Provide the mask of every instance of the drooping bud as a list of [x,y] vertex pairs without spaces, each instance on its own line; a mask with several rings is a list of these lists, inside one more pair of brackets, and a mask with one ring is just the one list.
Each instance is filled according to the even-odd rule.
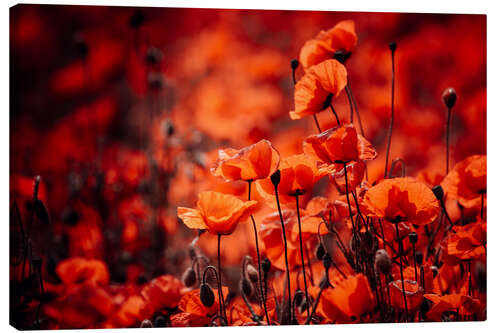
[[254,288],[250,281],[246,277],[242,277],[242,278],[240,281],[240,288],[242,292],[243,292],[245,296],[250,297],[253,295]]
[[215,298],[212,288],[207,284],[203,283],[200,288],[200,299],[202,303],[205,307],[210,307],[214,304]]
[[297,69],[299,65],[299,61],[297,59],[293,59],[292,61],[291,59],[290,65],[292,69],[292,70],[296,70]]
[[300,290],[296,290],[295,294],[293,299],[295,303],[294,302],[294,306],[299,307],[303,303],[304,299],[304,292],[299,289]]
[[196,282],[196,274],[193,268],[191,267],[189,267],[184,273],[182,277],[182,280],[185,286],[188,287],[192,287]]
[[441,185],[437,185],[432,188],[432,191],[437,199],[440,201],[443,200],[444,195],[444,191]]
[[452,88],[448,88],[446,89],[445,89],[442,95],[443,103],[448,107],[446,108],[450,109],[455,105],[457,97],[455,90]]
[[270,177],[272,183],[276,188],[279,185],[280,181],[280,171],[279,169],[275,171]]
[[433,277],[435,277],[439,274],[439,270],[437,266],[431,266],[431,270],[433,274]]
[[418,240],[418,234],[414,232],[411,232],[409,235],[409,240],[412,244],[416,244]]
[[248,264],[246,268],[247,275],[251,282],[256,283],[259,279],[258,271],[257,270],[252,264]]
[[140,327],[141,328],[152,328],[154,327],[152,322],[148,319],[144,319],[141,324]]
[[317,259],[320,260],[322,260],[325,253],[325,250],[321,242],[317,246],[315,254]]
[[261,267],[264,272],[267,273],[269,272],[271,267],[271,263],[269,259],[267,258],[263,258],[261,262]]
[[392,261],[386,250],[382,249],[378,249],[375,255],[375,270],[387,276],[390,272],[392,264]]

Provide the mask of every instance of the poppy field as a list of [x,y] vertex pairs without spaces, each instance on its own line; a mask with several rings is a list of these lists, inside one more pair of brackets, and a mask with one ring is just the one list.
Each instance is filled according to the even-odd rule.
[[18,5],[10,8],[10,103],[9,298],[10,324],[19,329],[38,329],[237,326],[486,321],[486,228],[487,212],[486,161],[486,15],[118,7],[43,5]]

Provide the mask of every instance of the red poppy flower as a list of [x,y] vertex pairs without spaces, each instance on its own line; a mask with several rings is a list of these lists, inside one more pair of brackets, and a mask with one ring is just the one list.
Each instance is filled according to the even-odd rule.
[[258,201],[243,201],[232,195],[211,191],[201,192],[198,196],[197,209],[178,207],[177,211],[178,215],[187,226],[192,229],[207,229],[210,233],[222,235],[226,235],[231,234],[239,223],[249,217],[253,210],[258,205]]
[[455,226],[453,229],[456,233],[450,233],[446,239],[441,244],[443,251],[443,260],[449,261],[453,259],[457,260],[465,260],[478,259],[484,257],[486,253],[486,222],[477,222],[462,226]]
[[441,295],[429,294],[425,294],[424,297],[432,302],[432,308],[425,314],[428,321],[443,321],[442,315],[446,312],[452,311],[453,312],[458,311],[458,315],[467,316],[476,314],[476,315],[480,316],[482,308],[480,301],[469,296],[458,294]]
[[[424,291],[418,284],[418,283],[412,280],[404,280],[404,284],[407,306],[410,312],[417,310],[420,306],[423,300]],[[391,299],[391,305],[396,308],[400,310],[405,310],[405,306],[403,293],[401,280],[397,280],[389,283],[389,287]]]
[[[353,162],[346,165],[348,186],[347,189],[350,191],[354,190],[362,181],[364,177],[366,168],[365,164],[362,162]],[[335,185],[337,189],[340,193],[345,194],[346,192],[345,171],[342,167],[341,169],[334,173],[330,174],[330,178]]]
[[97,285],[107,285],[110,277],[108,269],[105,263],[99,260],[97,260],[74,257],[61,261],[58,265],[56,269],[57,274],[64,284],[69,286],[77,284],[86,283]]
[[305,153],[314,157],[324,163],[331,164],[342,162],[347,163],[353,161],[364,161],[374,159],[377,155],[372,145],[362,136],[358,134],[353,124],[348,124],[333,128],[318,134],[309,136],[304,140],[303,147]]
[[366,215],[381,218],[389,222],[404,222],[408,224],[424,225],[432,222],[439,215],[439,205],[437,200],[431,190],[424,184],[412,178],[401,178],[385,179],[368,190],[364,196],[362,202],[362,206]]
[[153,313],[165,307],[170,308],[175,308],[181,297],[182,296],[181,291],[184,286],[180,280],[170,275],[163,275],[152,280],[142,288],[141,294],[147,302]]
[[349,277],[338,284],[332,289],[330,288],[323,291],[318,308],[323,315],[330,320],[337,323],[345,323],[359,320],[365,314],[371,311],[375,306],[375,299],[369,285],[368,279],[362,273]]
[[219,157],[216,167],[212,169],[213,174],[224,178],[231,181],[240,180],[251,181],[266,178],[275,172],[279,164],[279,154],[277,150],[272,147],[271,143],[267,140],[262,140],[254,144],[239,150],[228,148],[223,150],[219,150]]
[[295,104],[295,110],[289,113],[291,119],[299,119],[309,115],[313,115],[320,112],[326,108],[328,104],[325,105],[327,98],[331,93],[333,97],[337,97],[347,84],[347,72],[344,66],[336,60],[330,59],[311,67],[297,83],[295,87],[295,92],[294,96]]
[[472,155],[455,165],[455,166],[445,178],[441,184],[448,199],[456,199],[463,206],[469,208],[479,206],[481,203],[481,195],[486,193],[486,155]]
[[336,51],[341,50],[351,52],[357,44],[357,38],[354,21],[350,20],[346,20],[338,23],[332,28],[326,31],[320,31],[315,38],[307,41],[300,51],[299,60],[301,64],[304,68],[308,68],[321,62],[328,59],[331,59]]

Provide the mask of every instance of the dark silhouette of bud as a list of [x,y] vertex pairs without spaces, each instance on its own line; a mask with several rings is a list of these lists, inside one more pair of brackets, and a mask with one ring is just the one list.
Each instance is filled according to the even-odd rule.
[[333,58],[343,64],[349,59],[352,53],[344,50],[338,50],[334,53]]
[[262,259],[261,263],[261,267],[264,272],[267,273],[270,271],[271,265],[270,260],[267,258],[263,258],[265,259]]
[[141,10],[137,9],[139,10],[134,11],[133,15],[130,17],[129,24],[131,27],[135,29],[140,27],[141,26],[145,23],[145,18],[144,14]]
[[431,270],[433,274],[433,277],[435,277],[439,274],[439,270],[437,266],[431,266]]
[[327,253],[325,253],[322,259],[323,265],[326,271],[330,268],[332,263],[332,259],[330,255]]
[[272,183],[276,188],[279,185],[280,181],[280,171],[279,169],[275,171],[270,177]]
[[35,268],[38,272],[41,272],[42,265],[43,263],[43,259],[37,256],[32,258],[32,263]]
[[325,250],[321,242],[317,246],[315,254],[317,259],[320,260],[322,260],[325,253]]
[[152,72],[148,74],[147,78],[150,89],[157,91],[162,89],[165,83],[165,80],[163,74],[158,72],[157,73],[153,72]]
[[294,305],[297,307],[301,306],[304,300],[304,295],[303,291],[299,290],[296,290],[293,300],[294,300]]
[[252,265],[250,264],[248,264],[246,268],[247,275],[251,282],[255,283],[255,282],[259,281],[259,277],[257,269]]
[[141,328],[152,328],[154,327],[152,322],[148,319],[144,319],[141,324],[140,327]]
[[184,273],[182,277],[183,282],[186,287],[192,287],[196,282],[196,274],[193,268],[191,267],[189,267]]
[[166,134],[168,137],[172,136],[175,132],[175,127],[173,123],[170,121],[168,120],[163,123],[163,129]]
[[299,61],[296,59],[291,60],[291,63],[290,63],[292,70],[296,70],[297,69],[299,65]]
[[147,63],[153,66],[159,64],[161,61],[163,57],[163,53],[158,49],[154,47],[152,47],[147,50],[147,51],[145,59]]
[[477,262],[475,266],[474,273],[474,281],[475,279],[477,285],[480,292],[486,292],[486,280],[487,282],[486,266],[481,262]]
[[418,251],[416,251],[415,255],[415,259],[418,266],[422,265],[423,261],[423,256],[422,252]]
[[85,40],[81,34],[77,33],[74,37],[75,48],[78,55],[80,57],[83,59],[87,58],[89,50],[88,44],[87,44]]
[[452,88],[448,88],[446,89],[445,89],[442,95],[443,103],[448,107],[446,108],[450,109],[455,105],[457,97],[455,90]]
[[440,201],[443,200],[444,195],[444,191],[441,185],[437,185],[432,188],[432,191],[437,199]]
[[160,315],[156,317],[154,321],[154,327],[166,327],[166,318],[164,316]]
[[252,284],[247,277],[242,277],[242,278],[240,281],[240,286],[241,292],[243,292],[245,296],[250,297],[253,295],[254,289]]
[[411,232],[409,235],[409,240],[412,244],[416,244],[418,240],[418,234],[414,232]]
[[205,307],[210,307],[214,304],[215,298],[212,288],[207,284],[203,283],[200,288],[200,299],[202,303]]
[[382,249],[378,249],[375,255],[375,270],[387,276],[390,272],[392,264],[392,261],[388,254],[386,250]]
[[397,46],[396,42],[393,41],[388,44],[389,48],[392,51],[390,52],[395,52],[395,51],[397,47]]

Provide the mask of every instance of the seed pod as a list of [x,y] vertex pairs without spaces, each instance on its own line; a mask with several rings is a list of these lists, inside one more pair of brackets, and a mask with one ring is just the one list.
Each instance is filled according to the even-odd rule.
[[386,250],[382,249],[378,249],[375,255],[375,270],[387,276],[390,272],[392,264],[392,261],[388,254]]
[[446,89],[445,89],[442,95],[443,103],[448,107],[446,108],[450,109],[455,105],[457,97],[455,90],[452,88],[448,88]]
[[270,260],[267,258],[263,258],[261,262],[261,267],[264,272],[264,273],[268,273],[270,271],[271,265]]
[[154,321],[154,327],[166,327],[167,322],[165,317],[161,315],[160,315],[156,317]]
[[317,246],[315,254],[317,259],[320,260],[322,260],[325,253],[325,250],[321,242]]
[[293,304],[297,307],[301,306],[304,300],[304,293],[300,290],[296,290],[293,299],[295,303]]
[[299,61],[297,59],[293,59],[290,64],[292,69],[293,70],[297,69],[299,65]]
[[411,232],[409,235],[409,239],[412,244],[416,244],[418,240],[418,234],[414,232]]
[[435,277],[439,274],[439,270],[437,266],[431,266],[431,270],[433,274],[433,277]]
[[272,184],[276,187],[279,185],[280,181],[280,170],[278,169],[270,176]]
[[192,287],[196,282],[196,274],[193,268],[191,267],[189,267],[184,273],[182,278],[183,282],[186,287]]
[[415,259],[418,266],[422,265],[423,261],[423,256],[422,252],[418,251],[416,251],[415,255]]
[[395,52],[395,51],[397,47],[397,45],[395,41],[393,41],[388,44],[389,48],[392,51],[390,52]]
[[200,299],[202,303],[205,307],[210,307],[214,304],[215,298],[213,291],[209,285],[205,283],[203,283],[200,288]]
[[243,294],[248,297],[251,297],[253,294],[254,289],[253,286],[250,281],[246,277],[242,277],[242,278],[240,281],[240,289]]
[[141,324],[140,327],[141,328],[152,328],[154,327],[152,322],[148,319],[144,319]]
[[256,283],[259,279],[258,271],[257,270],[253,265],[249,264],[248,264],[246,268],[247,275],[251,282]]
[[441,185],[437,185],[432,188],[432,191],[437,199],[440,201],[443,200],[444,195],[444,191]]

